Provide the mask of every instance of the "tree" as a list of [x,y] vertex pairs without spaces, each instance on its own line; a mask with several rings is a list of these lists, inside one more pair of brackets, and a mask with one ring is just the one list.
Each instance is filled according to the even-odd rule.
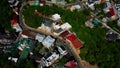
[[8,0],[2,0],[4,1],[0,2],[0,15],[1,13],[0,19],[0,23],[2,23],[2,26],[6,28],[8,30],[12,30],[11,27],[10,22],[12,11],[12,10],[9,6]]

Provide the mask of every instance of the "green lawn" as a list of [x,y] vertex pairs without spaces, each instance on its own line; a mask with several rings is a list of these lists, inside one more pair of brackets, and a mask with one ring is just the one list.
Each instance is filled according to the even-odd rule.
[[85,27],[84,22],[87,21],[87,16],[89,16],[89,11],[87,10],[85,10],[78,12],[77,11],[71,12],[68,10],[64,10],[55,6],[56,7],[42,6],[44,7],[34,6],[30,6],[30,8],[26,10],[25,9],[23,13],[25,16],[26,24],[35,28],[39,26],[40,26],[42,20],[43,19],[37,16],[33,15],[34,10],[36,9],[42,13],[47,16],[51,16],[53,14],[57,13],[61,15],[63,22],[69,22],[72,26],[72,27],[71,31],[76,33],[78,37],[79,38],[83,41],[85,42],[84,46],[81,50],[81,54],[80,55],[82,58],[83,59],[90,62],[92,64],[99,64],[97,65],[101,68],[119,68],[120,60],[119,55],[120,57],[119,51],[120,53],[120,46],[119,48],[120,42],[110,42],[105,39],[106,32],[109,31],[100,27],[102,26],[96,26],[95,28],[91,29],[87,27]]

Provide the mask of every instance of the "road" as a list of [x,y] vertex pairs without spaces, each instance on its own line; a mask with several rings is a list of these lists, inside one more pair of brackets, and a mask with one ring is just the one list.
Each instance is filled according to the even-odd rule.
[[[96,16],[97,12],[96,14],[92,12],[90,12],[92,16],[96,18],[101,24],[107,28],[120,36],[120,33],[119,33],[113,29],[101,20],[100,20],[98,16]],[[83,4],[86,9],[88,9],[88,7],[84,2]],[[112,3],[112,6],[115,10],[115,7]],[[116,14],[119,12],[115,11]]]
[[[19,21],[21,27],[24,29],[31,30],[32,32],[36,32],[41,34],[42,33],[46,35],[50,35],[54,37],[55,38],[63,40],[62,38],[58,36],[53,34],[53,33],[45,31],[46,30],[39,29],[39,30],[28,26],[28,25],[25,24],[25,22],[24,18],[22,14],[22,10],[24,5],[22,3],[22,7],[20,9],[19,15],[19,19],[20,23]],[[69,48],[69,51],[70,49],[72,53],[76,60],[78,64],[78,68],[83,68],[82,64],[81,63],[81,59],[79,55],[76,51],[75,47],[73,47],[73,45],[68,41],[64,40],[64,43],[65,41],[67,45],[68,43],[67,47]]]
[[92,16],[94,16],[101,24],[107,28],[120,36],[120,33],[119,33],[113,29],[101,20],[97,18],[99,16],[97,16],[92,12],[91,11]]

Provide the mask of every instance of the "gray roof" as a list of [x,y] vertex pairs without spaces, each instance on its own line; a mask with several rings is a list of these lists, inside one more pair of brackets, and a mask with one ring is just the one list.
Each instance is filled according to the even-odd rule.
[[55,33],[59,33],[63,31],[63,30],[64,29],[60,28],[56,30],[55,29]]
[[43,24],[46,26],[51,27],[53,23],[56,23],[54,21],[48,18],[46,18],[43,20]]

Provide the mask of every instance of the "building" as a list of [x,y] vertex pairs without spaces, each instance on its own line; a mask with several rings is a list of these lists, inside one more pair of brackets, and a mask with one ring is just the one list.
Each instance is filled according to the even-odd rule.
[[12,28],[16,30],[16,32],[18,32],[22,31],[22,29],[18,23],[19,23],[18,15],[14,14],[13,14],[11,22],[10,20]]
[[14,61],[16,64],[18,60],[18,58],[12,57],[8,57],[8,60]]
[[41,63],[43,67],[44,66],[48,67],[52,65],[54,62],[55,64],[55,61],[59,59],[60,56],[58,52],[57,51],[53,51],[49,53],[41,59]]
[[81,49],[79,48],[83,47],[83,42],[79,39],[78,39],[74,33],[71,34],[66,37],[66,41],[67,40],[77,49]]
[[60,35],[64,30],[61,28],[57,29],[54,31],[55,36],[56,35]]
[[51,0],[51,3],[56,4],[60,4],[64,5],[66,3],[65,0]]
[[110,2],[108,1],[106,1],[106,8],[103,9],[104,13],[106,13],[106,16],[111,19],[113,20],[117,18],[115,14],[115,11],[113,7],[112,7]]
[[100,0],[87,0],[88,4],[96,3],[100,3],[102,1]]
[[23,30],[22,33],[23,38],[24,37],[28,37],[34,39],[35,39],[36,35],[37,34],[30,32],[32,31],[27,30]]
[[61,25],[56,25],[54,24],[53,26],[54,30],[54,34],[57,35],[59,35],[63,32],[69,30],[72,26],[68,23],[67,22]]
[[93,22],[91,22],[95,25],[98,25],[100,22],[97,20],[93,20]]
[[20,1],[16,0],[8,0],[9,4],[11,8],[16,7],[20,8],[21,6],[21,5]]
[[12,50],[13,45],[9,44],[11,45],[4,45],[4,52],[8,52],[11,53],[11,48]]
[[67,68],[78,68],[77,65],[77,63],[73,60],[71,61],[69,61],[63,65]]
[[52,20],[57,21],[61,20],[61,18],[59,14],[55,14],[53,15],[52,16]]
[[117,14],[120,19],[120,2],[116,2],[115,7],[116,11],[117,9]]
[[28,3],[31,5],[39,5],[39,3],[40,5],[39,0],[28,0]]
[[120,2],[119,4],[115,4],[115,7],[119,13],[120,11]]
[[42,29],[46,31],[51,32],[53,27],[53,22],[54,24],[56,23],[52,20],[48,18],[45,18],[41,26],[41,30]]
[[35,40],[39,40],[37,41],[42,42],[44,40],[45,36],[46,35],[40,34],[38,33],[35,38]]
[[65,38],[72,32],[68,31],[64,31],[64,32],[60,34],[60,38],[61,36],[63,39],[67,39]]
[[106,39],[110,41],[115,41],[119,39],[119,35],[111,31],[109,31],[106,35]]
[[94,27],[94,24],[90,21],[86,21],[85,24],[85,26],[92,28]]
[[58,46],[58,48],[57,46],[58,50],[62,56],[66,55],[67,53],[67,51],[64,46]]
[[39,0],[40,6],[46,5],[46,1],[44,0]]
[[62,28],[64,30],[68,30],[73,27],[67,22],[63,24],[59,27]]
[[73,4],[70,8],[71,11],[74,11],[75,9],[80,10],[81,8],[82,7],[78,4],[74,5]]
[[27,44],[26,46],[21,53],[19,59],[21,61],[27,58],[27,57],[30,52],[30,48]]
[[55,39],[50,36],[47,36],[42,42],[43,46],[49,49],[50,48],[54,45]]
[[87,0],[86,4],[87,4],[90,9],[95,10],[94,5],[96,4],[100,4],[101,2],[101,0]]

